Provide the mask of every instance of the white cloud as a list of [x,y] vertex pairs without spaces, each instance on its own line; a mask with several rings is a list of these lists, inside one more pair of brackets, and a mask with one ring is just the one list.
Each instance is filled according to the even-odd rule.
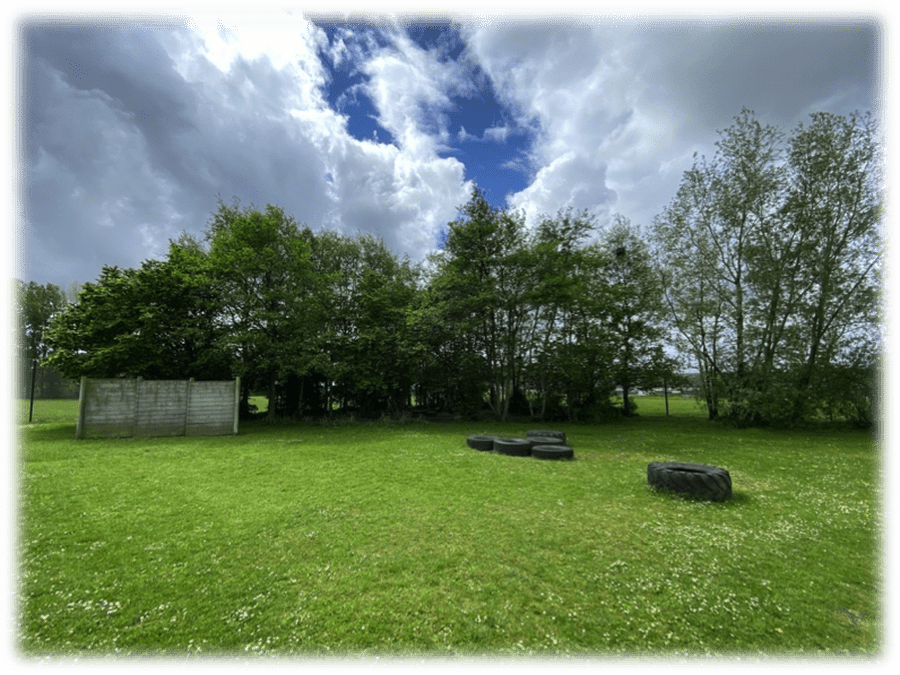
[[524,210],[529,223],[536,223],[542,215],[554,215],[559,209],[571,207],[578,211],[585,209],[595,212],[605,210],[608,204],[615,200],[616,194],[606,186],[606,165],[597,158],[582,152],[570,151],[554,159],[538,171],[532,184],[522,191],[509,198],[510,206],[517,210]]
[[[618,211],[645,225],[673,197],[693,150],[712,155],[716,129],[726,128],[744,105],[754,108],[764,122],[792,125],[815,108],[850,110],[867,82],[852,84],[859,67],[840,61],[846,51],[859,63],[861,45],[870,44],[852,19],[818,13],[814,31],[778,11],[763,16],[720,10],[600,10],[567,17],[565,13],[522,9],[464,13],[460,28],[470,56],[481,65],[518,124],[539,129],[529,153],[533,183],[508,199],[509,206],[526,208],[529,222],[534,222],[536,208],[554,212],[561,206],[570,205],[603,213]],[[823,32],[828,22],[847,24],[847,30]],[[847,86],[836,86],[828,71],[847,78]],[[824,92],[817,99],[809,94],[819,88]],[[841,42],[842,48],[831,48],[832,38]]]
[[479,139],[476,135],[468,133],[462,125],[457,135],[457,141],[460,143]]
[[[754,43],[754,31],[714,31],[701,26],[651,27],[623,23],[612,29],[573,20],[550,22],[469,22],[460,33],[466,49],[456,62],[448,58],[456,37],[425,51],[397,26],[381,23],[326,32],[299,17],[286,14],[259,18],[240,15],[194,17],[192,29],[53,30],[51,34],[33,33],[27,42],[28,112],[26,118],[27,219],[36,240],[27,248],[53,276],[37,277],[63,285],[86,278],[53,259],[83,257],[97,275],[101,263],[132,265],[165,249],[166,240],[184,227],[198,234],[205,225],[217,194],[249,204],[276,203],[304,223],[381,235],[397,251],[418,259],[433,248],[436,233],[471,196],[463,165],[444,151],[462,141],[508,142],[513,134],[534,140],[524,152],[496,160],[531,175],[531,183],[507,202],[535,216],[569,206],[604,214],[618,212],[645,226],[674,193],[693,151],[710,152],[716,129],[727,126],[742,104],[763,103],[762,118],[791,123],[814,107],[846,106],[867,96],[865,40],[857,35],[802,33],[799,48],[776,31]],[[365,79],[344,97],[369,96],[380,126],[393,134],[392,144],[356,140],[347,133],[347,118],[325,99],[330,75],[326,62]],[[503,121],[479,134],[449,128],[454,97],[472,95],[480,65],[505,107]],[[104,221],[118,228],[115,239],[94,234]]]
[[[290,140],[280,151],[293,153],[294,166],[310,166],[309,172],[293,175],[306,178],[294,186],[290,203],[277,202],[302,221],[351,234],[359,232],[378,234],[399,253],[419,259],[434,248],[438,228],[456,217],[456,208],[468,199],[472,185],[464,180],[464,166],[454,158],[441,158],[436,154],[448,137],[443,112],[450,103],[448,92],[458,86],[459,72],[455,65],[438,63],[434,55],[422,50],[399,31],[387,29],[388,46],[379,46],[371,31],[354,32],[341,28],[330,46],[320,28],[295,22],[268,43],[254,39],[254,27],[232,20],[241,41],[225,44],[210,27],[203,35],[203,50],[196,54],[222,66],[211,84],[200,63],[193,68],[208,79],[197,83],[210,98],[209,115],[230,106],[232,116],[218,132],[223,136],[232,128],[249,135],[247,142],[254,147],[261,139],[245,124],[264,110],[269,118],[257,134],[269,137],[268,125],[280,125]],[[394,144],[355,140],[346,131],[345,118],[326,104],[322,87],[328,77],[316,54],[321,49],[336,65],[366,74],[369,81],[356,86],[349,96],[368,95],[373,101],[380,125],[393,134]],[[240,62],[271,63],[270,75],[252,75]],[[259,84],[277,76],[282,86],[267,89]]]
[[500,143],[504,143],[511,133],[508,126],[504,125],[505,126],[498,126],[485,129],[484,136],[485,140]]

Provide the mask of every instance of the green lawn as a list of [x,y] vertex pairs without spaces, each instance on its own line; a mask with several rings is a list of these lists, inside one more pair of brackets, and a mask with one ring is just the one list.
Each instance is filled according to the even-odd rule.
[[[668,657],[719,655],[875,655],[882,652],[880,464],[876,445],[866,433],[833,429],[813,431],[740,430],[708,422],[699,414],[651,414],[649,402],[638,400],[641,417],[604,425],[539,425],[566,431],[577,459],[554,462],[483,453],[465,447],[467,434],[521,435],[532,425],[471,423],[323,425],[244,423],[238,436],[74,441],[74,403],[35,402],[35,424],[20,427],[19,640],[23,655],[125,656],[138,654],[211,655],[537,655],[612,656],[640,653]],[[695,461],[729,469],[735,496],[725,503],[711,503],[654,491],[646,485],[646,463],[658,460]]]

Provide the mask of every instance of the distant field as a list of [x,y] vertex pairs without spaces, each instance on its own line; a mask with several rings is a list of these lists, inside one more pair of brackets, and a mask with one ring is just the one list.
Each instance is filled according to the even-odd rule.
[[[698,416],[707,417],[706,407],[693,397],[674,396],[670,395],[668,399],[669,415],[674,416]],[[650,395],[646,396],[631,397],[637,405],[637,414],[643,416],[657,416],[666,414],[666,398],[661,395]],[[621,406],[621,399],[616,399],[617,404]]]
[[[34,401],[32,418],[34,424],[63,423],[76,423],[78,411],[78,399],[55,399],[43,400],[39,399]],[[17,418],[20,424],[27,424],[29,415],[29,400],[19,398],[16,402],[17,410]]]
[[[843,430],[739,430],[692,415],[649,415],[602,425],[551,425],[567,432],[577,459],[555,462],[477,452],[465,446],[468,434],[522,435],[533,425],[480,423],[394,424],[243,423],[238,436],[74,441],[74,401],[36,407],[36,420],[65,415],[70,419],[21,427],[17,644],[27,657],[166,655],[187,657],[269,655],[619,656],[638,653],[664,657],[877,655],[883,650],[880,466],[877,444],[866,433]],[[722,504],[653,491],[645,482],[648,461],[696,461],[729,469],[735,496]]]

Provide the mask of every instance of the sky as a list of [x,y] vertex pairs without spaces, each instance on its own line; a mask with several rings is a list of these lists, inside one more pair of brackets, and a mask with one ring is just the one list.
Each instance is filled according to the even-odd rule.
[[695,154],[713,157],[717,134],[747,107],[762,121],[790,131],[816,111],[882,113],[884,19],[876,15],[648,15],[619,18],[576,14],[442,14],[428,21],[424,15],[306,14],[289,9],[242,12],[204,8],[176,15],[16,15],[12,25],[17,55],[14,77],[17,195],[14,214],[18,279],[61,286],[96,280],[104,264],[136,268],[143,260],[165,257],[169,242],[185,231],[201,238],[219,199],[247,206],[277,205],[309,228],[379,235],[395,253],[417,262],[441,245],[442,235],[477,185],[495,207],[524,211],[529,226],[561,209],[588,210],[602,226],[618,213],[646,229],[674,195]]

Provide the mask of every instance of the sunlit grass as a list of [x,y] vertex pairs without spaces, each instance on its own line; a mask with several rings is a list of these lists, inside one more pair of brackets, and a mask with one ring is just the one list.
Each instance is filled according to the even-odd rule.
[[[707,417],[706,406],[693,397],[671,394],[667,397],[660,395],[653,395],[630,397],[637,406],[637,414],[641,416],[655,416],[666,415],[666,405],[668,401],[669,416],[698,416]],[[618,398],[613,401],[618,405],[622,405],[622,399]]]
[[29,412],[31,408],[32,424],[65,423],[70,423],[74,425],[77,419],[78,409],[78,399],[35,399],[32,409],[29,399],[16,399],[14,403],[16,407],[16,418],[20,425],[29,423]]
[[[866,434],[851,431],[789,432],[733,429],[695,417],[647,416],[600,426],[559,425],[576,451],[575,461],[550,462],[483,453],[465,447],[470,434],[522,435],[530,426],[487,424],[360,424],[345,426],[245,423],[236,437],[99,440],[74,441],[74,423],[33,424],[22,429],[20,514],[18,643],[26,655],[61,654],[291,655],[354,654],[558,655],[875,654],[881,649],[879,464],[875,445]],[[653,491],[646,484],[646,464],[659,459],[711,463],[731,471],[734,499],[718,504]]]

